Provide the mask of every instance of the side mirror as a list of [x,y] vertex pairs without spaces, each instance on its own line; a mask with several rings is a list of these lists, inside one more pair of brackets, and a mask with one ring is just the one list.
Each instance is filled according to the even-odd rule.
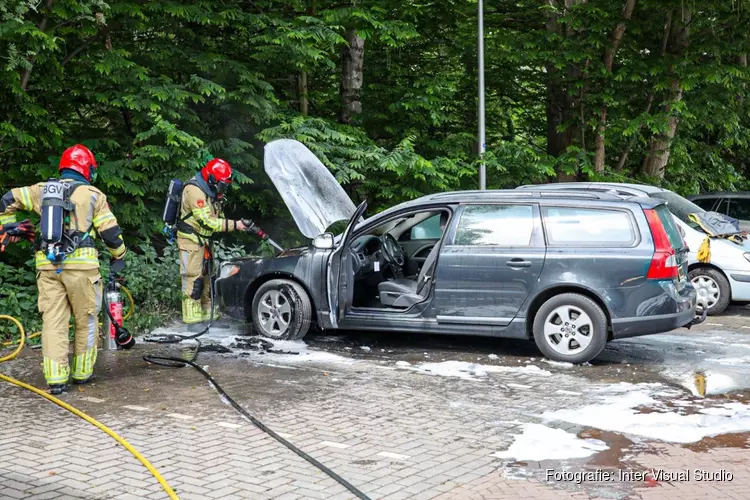
[[313,241],[313,246],[317,249],[332,249],[334,246],[334,235],[331,233],[323,233],[323,234],[316,236]]

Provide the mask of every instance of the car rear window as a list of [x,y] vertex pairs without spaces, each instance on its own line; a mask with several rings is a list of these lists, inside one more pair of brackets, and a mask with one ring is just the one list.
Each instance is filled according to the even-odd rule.
[[550,245],[581,246],[631,246],[637,241],[631,217],[626,211],[605,209],[562,207],[544,207],[542,211],[543,215],[547,240]]
[[454,245],[471,246],[493,246],[506,247],[529,246],[531,242],[534,226],[533,206],[529,205],[468,205],[463,209],[454,240]]
[[676,224],[672,215],[665,204],[656,207],[656,211],[666,231],[673,248],[677,250],[681,249],[683,246],[683,239]]

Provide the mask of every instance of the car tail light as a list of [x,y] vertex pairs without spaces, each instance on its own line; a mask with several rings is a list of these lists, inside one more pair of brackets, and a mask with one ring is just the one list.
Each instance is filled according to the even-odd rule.
[[664,280],[677,279],[679,274],[677,261],[675,251],[670,242],[667,232],[656,211],[652,209],[644,210],[653,238],[655,246],[655,251],[648,272],[647,278],[655,280]]

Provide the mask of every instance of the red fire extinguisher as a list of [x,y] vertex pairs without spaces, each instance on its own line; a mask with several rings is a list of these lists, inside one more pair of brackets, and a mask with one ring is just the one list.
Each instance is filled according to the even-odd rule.
[[122,296],[119,290],[119,285],[114,278],[114,276],[110,276],[110,280],[107,284],[105,296],[106,302],[105,306],[107,313],[105,317],[105,327],[106,335],[104,349],[116,349],[119,347],[125,349],[129,349],[135,345],[135,341],[127,330],[123,326],[123,309]]

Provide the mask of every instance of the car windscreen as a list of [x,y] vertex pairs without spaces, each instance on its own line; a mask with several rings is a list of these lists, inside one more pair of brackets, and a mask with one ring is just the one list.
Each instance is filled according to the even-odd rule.
[[650,197],[661,199],[667,201],[669,211],[685,223],[693,227],[697,226],[689,218],[689,214],[694,213],[703,213],[705,210],[677,194],[670,191],[660,191],[662,192],[648,193]]

